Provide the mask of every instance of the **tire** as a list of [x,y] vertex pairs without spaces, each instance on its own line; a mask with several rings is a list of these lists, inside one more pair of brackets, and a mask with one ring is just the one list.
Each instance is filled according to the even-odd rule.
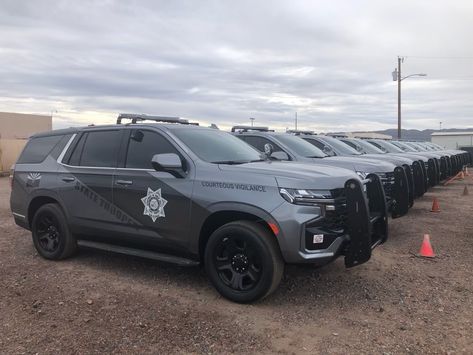
[[33,216],[32,225],[32,237],[34,245],[39,254],[46,259],[57,260],[64,259],[74,254],[77,248],[77,244],[76,240],[69,230],[64,212],[57,204],[52,203],[41,206]]
[[226,224],[213,232],[208,241],[206,246],[204,260],[206,272],[212,284],[222,296],[232,301],[240,303],[249,303],[267,297],[279,286],[284,270],[284,262],[275,237],[270,232],[254,222],[246,221],[238,221]]

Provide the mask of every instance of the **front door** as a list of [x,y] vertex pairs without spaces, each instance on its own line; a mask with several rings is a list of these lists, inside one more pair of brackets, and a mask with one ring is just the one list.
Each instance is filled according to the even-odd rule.
[[[166,137],[156,131],[143,129],[129,129],[125,138],[122,161],[114,176],[113,186],[114,204],[120,209],[124,210],[132,220],[125,218],[121,221],[122,229],[126,231],[129,239],[146,247],[168,248],[181,250],[187,249],[190,223],[191,200],[193,185],[193,169],[192,162]],[[185,177],[176,177],[168,173],[155,171],[150,163],[154,154],[174,153],[180,156],[187,173]]]

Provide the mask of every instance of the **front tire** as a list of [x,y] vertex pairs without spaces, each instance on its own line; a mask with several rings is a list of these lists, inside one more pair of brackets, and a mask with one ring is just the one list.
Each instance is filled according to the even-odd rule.
[[275,236],[259,224],[248,221],[230,222],[216,230],[210,237],[206,247],[204,259],[206,272],[210,280],[219,293],[229,300],[240,303],[249,303],[264,298],[273,292],[280,283],[284,269],[284,263]]
[[76,240],[69,230],[66,218],[61,208],[57,204],[51,203],[41,206],[33,216],[32,225],[32,237],[34,245],[39,254],[46,259],[57,260],[64,259],[74,254],[77,248],[77,244]]

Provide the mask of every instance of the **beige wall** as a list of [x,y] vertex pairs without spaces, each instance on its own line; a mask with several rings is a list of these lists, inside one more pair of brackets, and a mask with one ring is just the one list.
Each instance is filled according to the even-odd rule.
[[9,172],[10,168],[16,161],[27,141],[26,139],[0,139],[0,172]]
[[20,114],[16,113],[0,112],[0,139],[26,139],[36,133],[52,130],[52,117],[44,115]]
[[8,172],[11,166],[15,163],[25,144],[30,136],[36,133],[52,130],[52,117],[44,115],[36,115],[0,112],[0,172]]

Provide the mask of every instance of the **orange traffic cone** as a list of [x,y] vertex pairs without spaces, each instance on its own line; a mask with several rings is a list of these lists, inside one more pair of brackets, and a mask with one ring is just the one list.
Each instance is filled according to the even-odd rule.
[[460,180],[464,180],[465,176],[463,171],[460,172],[460,177],[459,178]]
[[438,200],[435,196],[433,202],[431,212],[440,212],[440,208]]
[[424,236],[422,244],[419,252],[419,256],[424,257],[431,258],[435,257],[435,255],[432,247],[430,242],[430,238],[429,234],[424,234]]
[[463,191],[463,196],[469,195],[469,192],[466,184]]

